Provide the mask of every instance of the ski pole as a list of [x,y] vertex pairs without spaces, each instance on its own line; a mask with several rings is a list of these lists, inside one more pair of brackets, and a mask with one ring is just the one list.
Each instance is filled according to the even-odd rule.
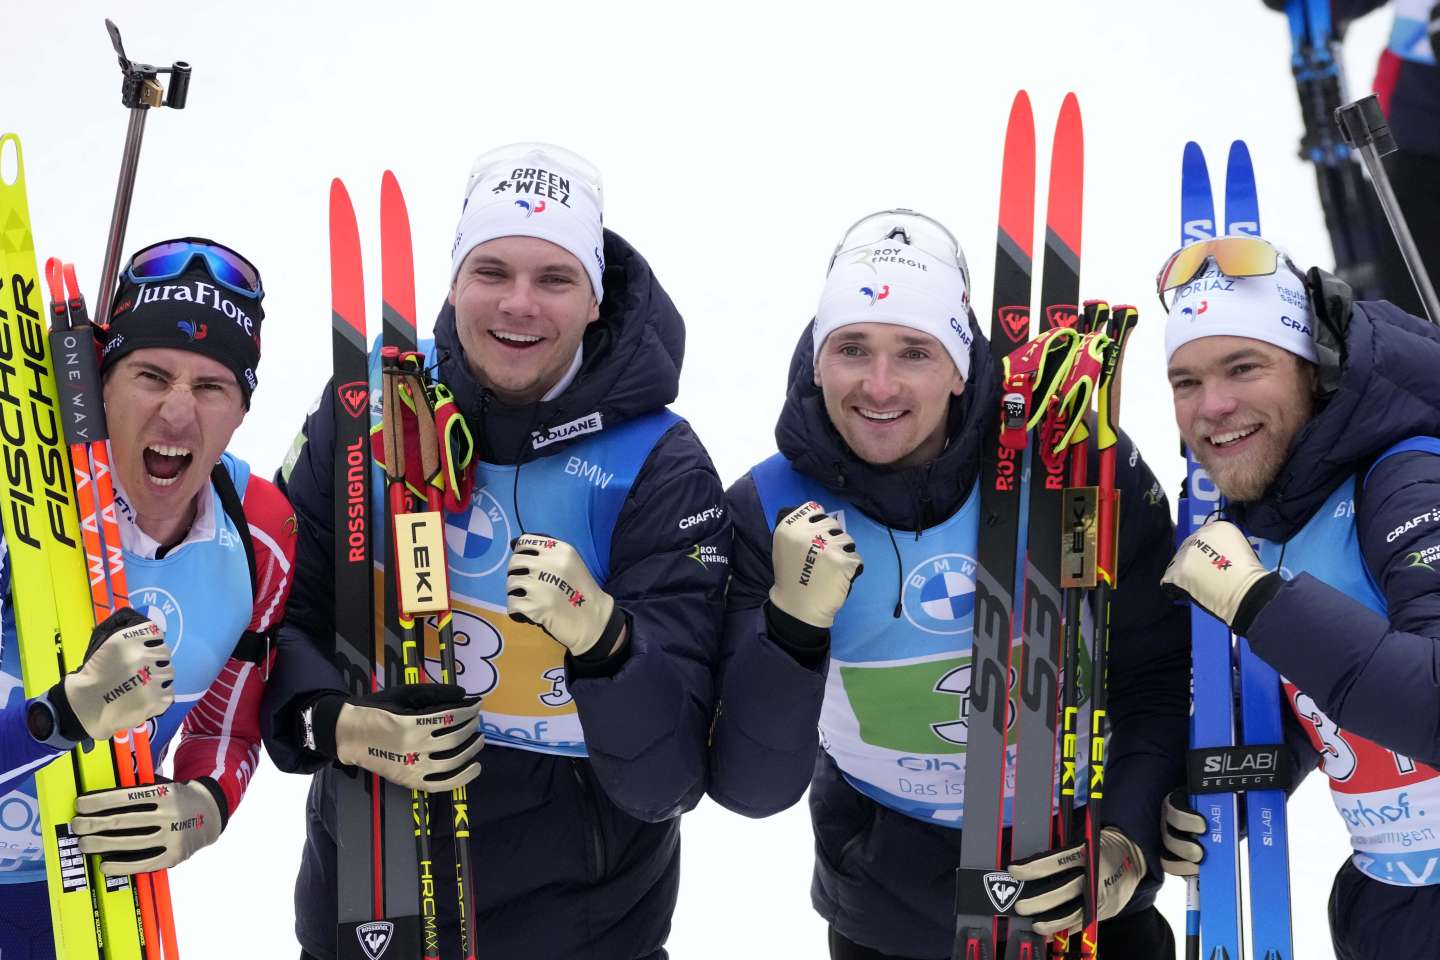
[[1108,728],[1107,661],[1112,628],[1111,601],[1117,580],[1119,514],[1115,478],[1118,437],[1121,362],[1124,346],[1139,314],[1132,306],[1117,306],[1112,312],[1107,331],[1110,338],[1099,394],[1096,446],[1100,450],[1097,561],[1098,580],[1095,591],[1096,631],[1091,678],[1091,717],[1090,772],[1085,831],[1088,863],[1086,872],[1087,922],[1081,938],[1081,957],[1090,960],[1097,956],[1099,847]]
[[[418,423],[421,471],[426,479],[426,510],[437,518],[437,524],[443,528],[442,491],[441,435],[431,396],[432,385],[423,367],[423,355],[409,352],[402,359],[414,378],[415,387],[413,394]],[[452,826],[456,857],[455,868],[460,944],[462,960],[476,960],[477,944],[474,912],[470,901],[474,895],[472,855],[470,847],[467,784],[451,790]],[[435,613],[441,676],[441,683],[452,684],[460,682],[453,637],[453,615],[449,603],[447,565],[443,563],[436,570],[437,594],[444,598],[444,607]]]
[[[129,600],[108,450],[108,437],[97,365],[86,311],[73,266],[51,257],[45,269],[52,299],[51,348],[67,390],[68,417],[65,422],[90,583],[93,618],[98,624]],[[135,891],[147,959],[179,958],[166,872],[135,874]],[[154,780],[147,726],[118,732],[111,738],[118,782],[123,788]],[[148,769],[148,780],[136,778]]]
[[[133,62],[126,56],[118,27],[107,18],[105,23],[122,72],[121,102],[130,112],[115,200],[107,238],[97,305],[103,320],[107,322],[128,220],[146,119],[149,108],[166,106],[179,110],[186,106],[191,73],[190,64],[176,60],[169,69]],[[168,89],[162,88],[157,78],[161,74],[170,74]]]
[[1440,303],[1381,160],[1396,150],[1397,145],[1375,95],[1371,95],[1340,107],[1334,113],[1335,120],[1350,147],[1357,151],[1367,171],[1430,321],[1440,324]]
[[[395,347],[382,348],[382,432],[388,493],[392,518],[394,572],[399,608],[398,622],[402,632],[403,677],[406,684],[426,683],[423,652],[420,645],[424,635],[414,616],[435,612],[439,594],[432,564],[444,555],[443,532],[430,516],[411,511],[406,481],[406,447],[404,406],[416,404],[413,377],[402,367],[400,351]],[[431,848],[429,796],[423,790],[411,789],[411,807],[419,872],[422,957],[433,960],[439,959],[438,919]]]

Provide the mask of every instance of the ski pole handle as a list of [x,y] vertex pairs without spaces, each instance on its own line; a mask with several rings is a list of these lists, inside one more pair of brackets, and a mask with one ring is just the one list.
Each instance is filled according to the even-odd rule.
[[1433,323],[1440,323],[1440,303],[1381,160],[1398,149],[1397,145],[1375,95],[1339,107],[1335,112],[1335,121],[1350,146],[1357,151],[1366,168],[1429,319]]

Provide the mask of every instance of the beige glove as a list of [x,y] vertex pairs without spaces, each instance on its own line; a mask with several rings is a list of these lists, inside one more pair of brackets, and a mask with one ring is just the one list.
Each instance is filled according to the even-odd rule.
[[481,771],[477,755],[485,743],[480,726],[480,700],[454,684],[400,684],[357,699],[329,695],[302,714],[305,745],[342,763],[361,767],[405,788],[429,792],[448,791],[472,781]]
[[[1162,578],[1162,586],[1170,593],[1190,600],[1228,625],[1235,628],[1237,615],[1251,590],[1268,577],[1275,581],[1269,588],[1269,596],[1278,585],[1278,575],[1272,576],[1261,564],[1249,542],[1238,527],[1227,521],[1218,520],[1208,523],[1187,538],[1179,547]],[[1255,611],[1247,610],[1244,626],[1248,627]]]
[[598,586],[575,549],[563,541],[541,535],[524,534],[515,541],[507,579],[507,607],[510,617],[518,622],[534,624],[567,648],[572,656],[579,657],[599,644],[603,656],[611,652],[624,631],[626,619],[611,597]]
[[1162,867],[1165,873],[1179,877],[1196,876],[1205,851],[1198,841],[1206,833],[1207,825],[1205,818],[1191,807],[1185,788],[1178,788],[1167,796],[1162,806],[1161,833],[1164,850],[1162,854]]
[[[106,740],[119,730],[128,730],[164,712],[174,702],[172,653],[160,627],[131,608],[122,607],[93,629],[88,653],[80,667],[51,688],[48,698],[55,713],[59,731],[71,740]],[[73,736],[83,730],[83,736]]]
[[102,871],[109,876],[149,872],[173,867],[218,839],[224,827],[223,798],[218,786],[208,787],[204,780],[172,782],[159,782],[150,785],[103,790],[76,797],[76,815],[70,829],[78,836],[82,854],[100,854]]
[[[1084,925],[1084,896],[1086,847],[1084,843],[1062,850],[1050,851],[1010,865],[1007,871],[1024,885],[1014,907],[1015,914],[1033,918],[1033,928],[1036,934],[1046,938],[1062,932],[1078,932]],[[1115,917],[1134,894],[1146,872],[1145,858],[1139,848],[1117,827],[1103,827],[1100,838],[1098,898],[1098,918],[1102,921]]]
[[779,519],[772,536],[772,562],[775,582],[768,593],[771,603],[789,616],[821,629],[828,629],[848,596],[852,583],[863,571],[863,562],[851,537],[813,500],[796,508]]

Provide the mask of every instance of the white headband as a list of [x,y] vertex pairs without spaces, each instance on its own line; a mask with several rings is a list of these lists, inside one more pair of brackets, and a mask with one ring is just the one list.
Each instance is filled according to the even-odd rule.
[[947,263],[899,239],[884,239],[838,254],[826,280],[813,326],[814,355],[817,360],[826,338],[838,328],[855,323],[890,323],[926,333],[939,341],[951,357],[962,379],[969,380],[972,339],[968,317],[969,294],[963,275],[954,263]]
[[604,247],[601,198],[594,184],[546,152],[541,145],[520,155],[512,156],[473,176],[452,249],[452,284],[466,256],[480,244],[504,236],[529,236],[554,243],[574,256],[589,276],[597,302],[603,298]]
[[1274,274],[1256,277],[1231,277],[1221,273],[1213,261],[1208,261],[1204,272],[1176,291],[1167,319],[1165,342],[1167,364],[1179,348],[1192,341],[1209,336],[1233,336],[1251,338],[1272,344],[1312,362],[1317,361],[1311,310],[1303,282],[1281,261]]

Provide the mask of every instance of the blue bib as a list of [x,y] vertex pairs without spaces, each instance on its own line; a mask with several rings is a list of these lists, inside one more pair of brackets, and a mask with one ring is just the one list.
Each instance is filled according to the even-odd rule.
[[[445,515],[448,568],[459,682],[470,692],[481,694],[485,734],[489,744],[566,756],[587,756],[581,721],[565,680],[564,647],[536,626],[514,622],[507,614],[506,582],[513,540],[523,532],[544,533],[574,546],[602,589],[609,579],[610,548],[614,526],[638,474],[660,438],[682,418],[666,409],[597,432],[568,446],[563,452],[519,465],[474,464],[475,482],[469,510]],[[424,643],[430,679],[440,677],[437,645],[432,631]],[[374,509],[380,510],[384,479],[377,465],[373,473]],[[378,397],[379,356],[371,350],[371,397]],[[379,427],[379,406],[372,403],[372,426]],[[428,353],[434,345],[427,341],[420,348]]]
[[[249,567],[241,535],[226,512],[213,485],[208,490],[216,530],[209,540],[187,542],[160,559],[146,559],[124,552],[131,607],[160,625],[174,654],[175,702],[160,716],[150,721],[150,735],[156,768],[189,711],[207,691],[231,655],[253,615],[254,602]],[[0,798],[0,883],[43,882],[44,870],[34,778],[25,779]],[[11,696],[20,697],[20,668],[12,624],[7,621],[0,667],[0,683],[13,686]],[[247,464],[227,453],[221,459],[242,497],[251,473]]]
[[[772,529],[779,514],[812,499],[822,504],[855,541],[867,569],[856,581],[831,630],[831,652],[820,722],[820,744],[855,789],[881,804],[912,817],[959,829],[963,824],[965,763],[979,509],[978,483],[959,510],[940,524],[919,533],[893,532],[796,470],[778,453],[751,470],[764,514]],[[1007,745],[1005,819],[1008,824],[1014,785],[1015,744]],[[894,575],[896,550],[904,582],[897,586]],[[893,616],[899,598],[900,617]]]
[[[1428,766],[1398,754],[1338,726],[1320,710],[1311,696],[1284,680],[1286,696],[1311,744],[1321,755],[1321,768],[1330,780],[1332,800],[1350,832],[1354,865],[1369,877],[1392,885],[1418,886],[1440,884],[1440,774]],[[1259,541],[1260,562],[1288,579],[1304,571],[1386,618],[1389,605],[1368,570],[1355,530],[1356,481],[1353,477],[1341,485],[1298,533],[1285,542]],[[1416,437],[1388,449],[1379,459],[1412,449],[1440,455],[1440,440]]]

